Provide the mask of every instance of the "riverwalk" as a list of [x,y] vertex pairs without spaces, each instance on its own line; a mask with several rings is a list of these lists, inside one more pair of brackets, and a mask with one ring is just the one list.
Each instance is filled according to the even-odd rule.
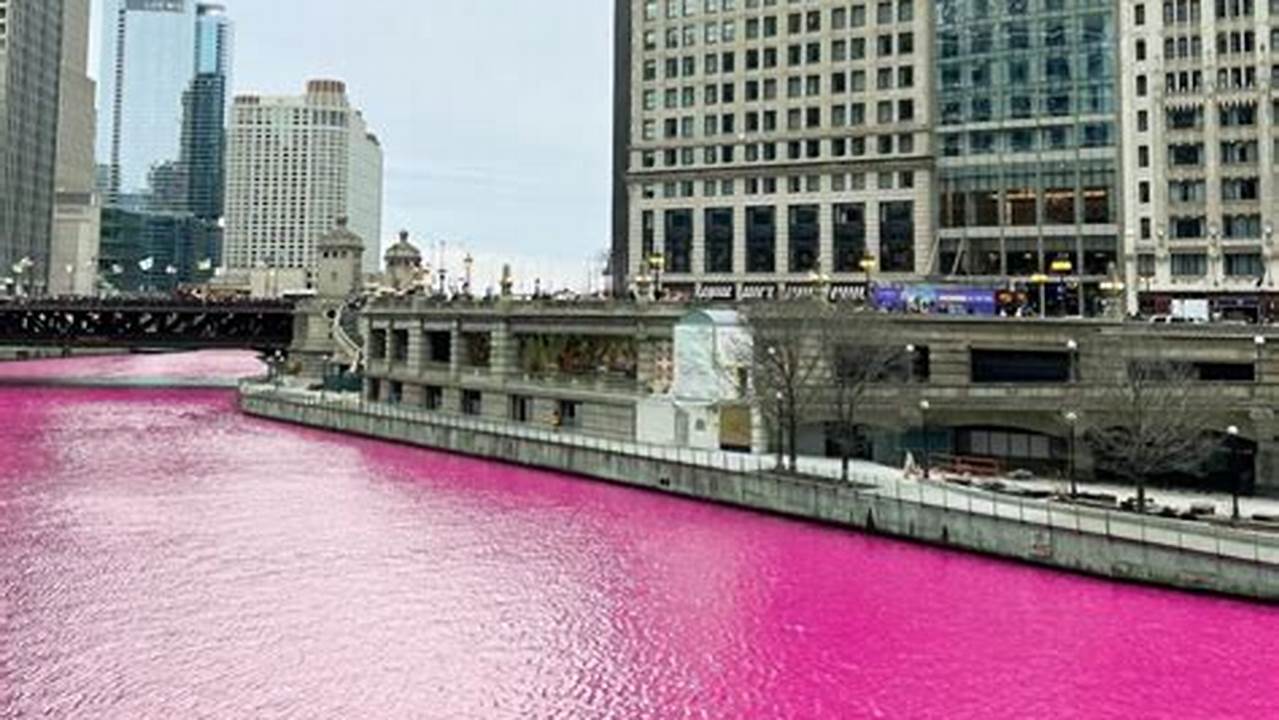
[[906,478],[892,468],[859,464],[849,482],[840,480],[838,464],[810,461],[801,465],[801,475],[777,473],[774,457],[706,451],[626,442],[390,404],[363,402],[359,397],[243,383],[238,391],[241,410],[254,416],[574,474],[651,490],[879,533],[1111,578],[1279,602],[1279,535],[1214,523],[1188,521],[1002,494],[978,488]]

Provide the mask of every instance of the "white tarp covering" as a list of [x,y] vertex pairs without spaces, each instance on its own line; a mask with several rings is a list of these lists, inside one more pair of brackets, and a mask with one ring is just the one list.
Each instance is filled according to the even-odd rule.
[[738,385],[739,371],[748,368],[751,349],[751,337],[735,311],[709,310],[693,312],[678,323],[674,330],[674,385],[672,393],[675,399],[683,401],[714,402],[739,399],[740,395]]

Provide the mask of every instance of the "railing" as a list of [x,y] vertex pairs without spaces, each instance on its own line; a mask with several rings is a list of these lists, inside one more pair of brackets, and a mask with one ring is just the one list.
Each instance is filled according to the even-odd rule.
[[344,318],[348,312],[348,308],[345,304],[335,312],[332,324],[332,335],[339,349],[350,361],[351,372],[357,372],[363,362],[363,348],[361,343],[357,343],[351,336],[344,325]]
[[[1279,565],[1279,535],[1203,522],[1181,520],[1010,495],[948,483],[902,478],[897,470],[885,467],[873,470],[861,466],[850,475],[850,491],[955,512],[1113,538],[1268,565]],[[339,409],[359,414],[415,422],[435,426],[583,448],[612,454],[740,473],[777,473],[780,463],[773,457],[624,441],[579,434],[567,429],[558,430],[390,404],[369,402],[351,394],[329,394],[275,387],[248,380],[240,384],[240,394],[305,407]],[[809,486],[842,485],[840,463],[816,458],[801,458],[799,474],[788,476],[788,481]]]

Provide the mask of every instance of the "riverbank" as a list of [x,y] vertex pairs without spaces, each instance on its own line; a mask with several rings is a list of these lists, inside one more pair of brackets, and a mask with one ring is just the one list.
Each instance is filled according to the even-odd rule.
[[1004,496],[976,489],[897,479],[887,473],[859,475],[852,484],[828,477],[779,475],[773,472],[772,459],[620,442],[379,404],[362,403],[352,396],[336,396],[248,384],[240,386],[240,410],[253,416],[579,475],[649,490],[883,534],[1114,579],[1279,602],[1279,540],[1272,535],[1222,526]]

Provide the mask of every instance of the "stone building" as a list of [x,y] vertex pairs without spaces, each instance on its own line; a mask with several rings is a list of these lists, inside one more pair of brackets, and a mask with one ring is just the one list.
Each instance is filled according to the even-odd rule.
[[[1231,428],[1237,429],[1235,476],[1264,493],[1279,493],[1279,426],[1273,409],[1279,402],[1279,333],[1234,326],[1186,326],[1089,320],[1046,320],[875,314],[908,356],[891,380],[868,390],[859,413],[863,458],[899,465],[906,453],[977,458],[1007,470],[1027,468],[1049,475],[1066,472],[1073,435],[1076,465],[1082,475],[1092,474],[1093,460],[1083,439],[1091,429],[1112,423],[1114,391],[1128,381],[1129,363],[1175,359],[1193,374],[1184,391],[1202,407],[1207,428],[1225,443]],[[760,426],[760,413],[735,419],[730,407],[721,408],[719,424],[698,397],[696,412],[687,413],[687,400],[674,388],[677,328],[694,308],[675,304],[450,303],[421,297],[383,299],[363,312],[366,364],[365,399],[447,413],[561,428],[594,436],[641,441],[655,437],[652,425],[659,401],[666,401],[670,437],[679,437],[682,422],[703,423],[688,439],[718,429],[720,448],[739,451],[742,437],[750,437],[755,451],[765,451],[774,434]],[[819,406],[803,419],[797,445],[804,454],[831,455],[831,418]],[[715,447],[716,438],[696,438],[698,447]]]
[[726,298],[767,296],[807,287],[823,274],[853,293],[872,272],[881,280],[906,279],[930,272],[933,265],[933,159],[930,78],[932,3],[910,0],[850,4],[825,0],[804,3],[617,0],[619,29],[616,64],[613,268],[621,289],[659,279],[668,293]]

